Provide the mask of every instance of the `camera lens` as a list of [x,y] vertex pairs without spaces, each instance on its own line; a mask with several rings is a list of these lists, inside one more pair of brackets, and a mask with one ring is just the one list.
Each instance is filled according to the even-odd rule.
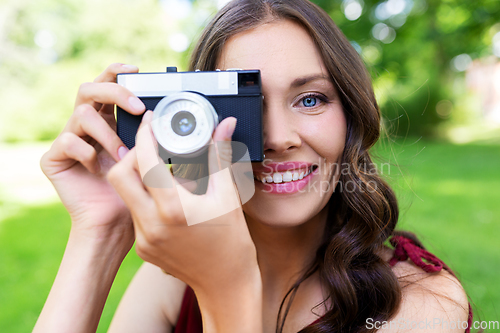
[[196,93],[183,91],[172,94],[161,99],[155,107],[154,112],[154,117],[151,125],[156,139],[166,152],[170,154],[181,155],[188,158],[199,156],[205,151],[209,144],[214,130],[218,123],[218,116],[212,104],[204,97]]
[[180,111],[173,116],[171,122],[172,130],[177,134],[181,136],[186,136],[190,134],[195,130],[196,126],[196,120],[192,113],[185,111]]

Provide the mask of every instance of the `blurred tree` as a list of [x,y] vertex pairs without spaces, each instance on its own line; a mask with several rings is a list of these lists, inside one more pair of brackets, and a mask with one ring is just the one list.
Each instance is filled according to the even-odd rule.
[[[80,83],[91,80],[113,61],[138,65],[142,71],[162,71],[166,65],[176,65],[182,69],[186,68],[190,44],[224,0],[86,0],[1,0],[0,8],[0,141],[51,140],[59,133],[72,111],[73,100]],[[352,42],[367,64],[374,80],[375,90],[386,120],[385,125],[398,135],[436,136],[439,123],[449,119],[450,112],[461,108],[460,95],[456,93],[456,80],[464,80],[461,73],[473,59],[491,55],[492,36],[500,31],[500,0],[383,0],[313,0],[325,9]],[[446,112],[436,113],[436,105],[446,106]]]
[[[60,132],[73,110],[73,104],[79,85],[84,82],[91,81],[111,63],[119,62],[137,65],[141,71],[161,71],[170,65],[185,67],[189,43],[193,39],[204,19],[203,15],[208,16],[212,12],[202,13],[192,10],[190,1],[177,1],[172,9],[172,1],[142,0],[110,0],[106,1],[94,0],[81,1],[75,0],[3,0],[0,4],[0,88],[0,141],[52,140]],[[181,19],[179,13],[181,3],[186,4],[190,14]],[[197,20],[194,30],[191,23]]]
[[494,0],[387,0],[383,1],[367,0],[312,0],[328,12],[337,24],[356,47],[363,57],[371,72],[379,101],[390,131],[399,135],[438,136],[438,124],[449,117],[449,113],[436,113],[436,106],[440,101],[447,100],[456,105],[461,96],[453,93],[455,79],[464,77],[457,73],[465,70],[472,59],[491,55],[492,36],[500,30],[500,1]]

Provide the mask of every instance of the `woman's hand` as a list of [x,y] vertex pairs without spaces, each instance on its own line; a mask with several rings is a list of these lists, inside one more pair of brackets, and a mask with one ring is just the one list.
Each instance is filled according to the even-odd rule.
[[54,186],[71,217],[72,226],[65,252],[54,283],[33,332],[96,332],[100,316],[113,281],[123,259],[130,249],[134,241],[134,232],[130,212],[124,203],[107,180],[106,176],[110,168],[126,154],[127,150],[117,135],[114,114],[114,104],[136,115],[142,114],[145,108],[141,101],[125,88],[114,83],[117,73],[129,73],[138,71],[137,67],[118,64],[112,64],[94,82],[81,85],[76,101],[74,112],[67,124],[50,149],[41,159],[41,168]]
[[[206,195],[194,195],[178,183],[157,155],[154,138],[150,127],[152,112],[148,111],[144,116],[136,138],[136,145],[133,150],[112,168],[108,174],[108,179],[128,206],[133,217],[136,239],[136,249],[140,257],[160,267],[170,274],[184,281],[193,288],[197,296],[203,316],[205,331],[240,331],[248,324],[248,332],[258,332],[261,328],[261,292],[262,288],[255,247],[249,233],[236,189],[230,174],[231,150],[230,140],[236,123],[234,118],[224,119],[217,128],[213,136],[213,140],[223,144],[217,144],[217,155],[212,144],[209,150],[209,182]],[[159,165],[154,175],[155,184],[149,179],[145,186],[142,181],[147,172],[152,170]]]
[[74,112],[62,132],[56,139],[51,148],[41,159],[41,168],[52,183],[71,217],[73,225],[72,230],[97,238],[106,237],[112,233],[125,238],[130,248],[133,243],[133,230],[129,211],[106,178],[109,169],[127,153],[127,149],[116,133],[116,121],[114,115],[114,103],[131,113],[138,115],[144,113],[145,107],[141,101],[125,88],[115,83],[116,74],[138,72],[138,67],[113,63],[91,83],[85,83],[81,85],[77,95]]

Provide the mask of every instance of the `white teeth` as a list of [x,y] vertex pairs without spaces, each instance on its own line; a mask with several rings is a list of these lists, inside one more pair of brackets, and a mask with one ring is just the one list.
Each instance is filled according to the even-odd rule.
[[282,178],[283,182],[288,182],[292,181],[293,176],[291,172],[290,171],[286,171],[283,175]]
[[273,175],[273,179],[274,183],[281,183],[283,179],[283,178],[282,174],[278,173],[274,173]]
[[266,183],[276,183],[289,182],[303,179],[305,177],[311,173],[312,172],[311,168],[306,171],[301,171],[300,173],[297,171],[293,172],[289,171],[282,173],[277,172],[272,174],[273,175],[265,175],[255,176],[255,179],[265,184]]
[[304,174],[304,177],[308,175],[312,172],[312,168],[311,169],[307,169],[309,170]]

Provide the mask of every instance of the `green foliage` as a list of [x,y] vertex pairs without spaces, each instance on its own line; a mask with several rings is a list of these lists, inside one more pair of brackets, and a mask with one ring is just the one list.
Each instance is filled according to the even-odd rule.
[[[186,68],[189,51],[174,52],[169,42],[176,32],[184,34],[188,41],[194,41],[208,19],[216,10],[216,0],[111,0],[107,1],[93,0],[86,1],[68,0],[4,0],[0,6],[0,102],[0,141],[52,140],[61,130],[71,114],[76,93],[81,82],[91,81],[112,62],[120,62],[138,65],[141,71],[162,71],[167,65],[176,65],[182,69]],[[441,121],[465,119],[464,114],[473,111],[463,109],[463,91],[457,92],[454,82],[464,76],[451,70],[450,61],[459,54],[467,53],[474,59],[491,55],[492,36],[500,30],[500,2],[493,0],[466,1],[460,0],[395,0],[407,4],[405,12],[383,19],[377,18],[376,9],[385,1],[379,0],[314,0],[323,7],[360,51],[373,77],[375,89],[388,126],[398,135],[436,136]],[[382,22],[395,31],[395,39],[387,44],[373,37],[373,27]],[[353,21],[347,20],[344,10],[349,1],[357,1],[363,5],[361,17]],[[436,104],[443,100],[452,101],[452,118],[440,116],[436,113]],[[183,18],[181,6],[188,8],[187,15]]]
[[173,20],[175,13],[162,9],[161,4],[155,0],[139,1],[113,0],[108,1],[90,0],[85,2],[74,0],[40,0],[35,2],[27,0],[7,0],[2,5],[3,26],[0,24],[0,51],[0,99],[2,106],[0,113],[0,141],[52,140],[60,132],[72,113],[76,94],[81,83],[91,81],[111,63],[119,62],[137,65],[141,71],[161,71],[171,64],[185,69],[187,61],[186,51],[176,52],[171,49],[168,41],[175,32],[183,32],[189,41],[199,31],[199,25],[194,29],[183,20]]
[[[436,104],[443,100],[450,100],[455,106],[463,102],[463,91],[456,91],[453,82],[457,79],[463,77],[463,73],[457,73],[452,70],[451,61],[455,56],[466,53],[474,59],[491,55],[491,44],[493,34],[499,31],[500,2],[489,0],[472,1],[454,0],[405,0],[406,8],[411,4],[411,11],[392,16],[384,20],[376,17],[376,8],[385,1],[373,0],[358,1],[364,4],[361,16],[354,21],[349,21],[342,11],[347,1],[314,0],[329,12],[334,20],[350,40],[360,46],[362,55],[372,75],[382,111],[393,133],[404,137],[408,133],[412,135],[431,137],[439,136],[439,123],[448,120],[439,116],[436,112]],[[383,23],[395,30],[395,39],[387,44],[373,37],[372,30],[377,23]]]

